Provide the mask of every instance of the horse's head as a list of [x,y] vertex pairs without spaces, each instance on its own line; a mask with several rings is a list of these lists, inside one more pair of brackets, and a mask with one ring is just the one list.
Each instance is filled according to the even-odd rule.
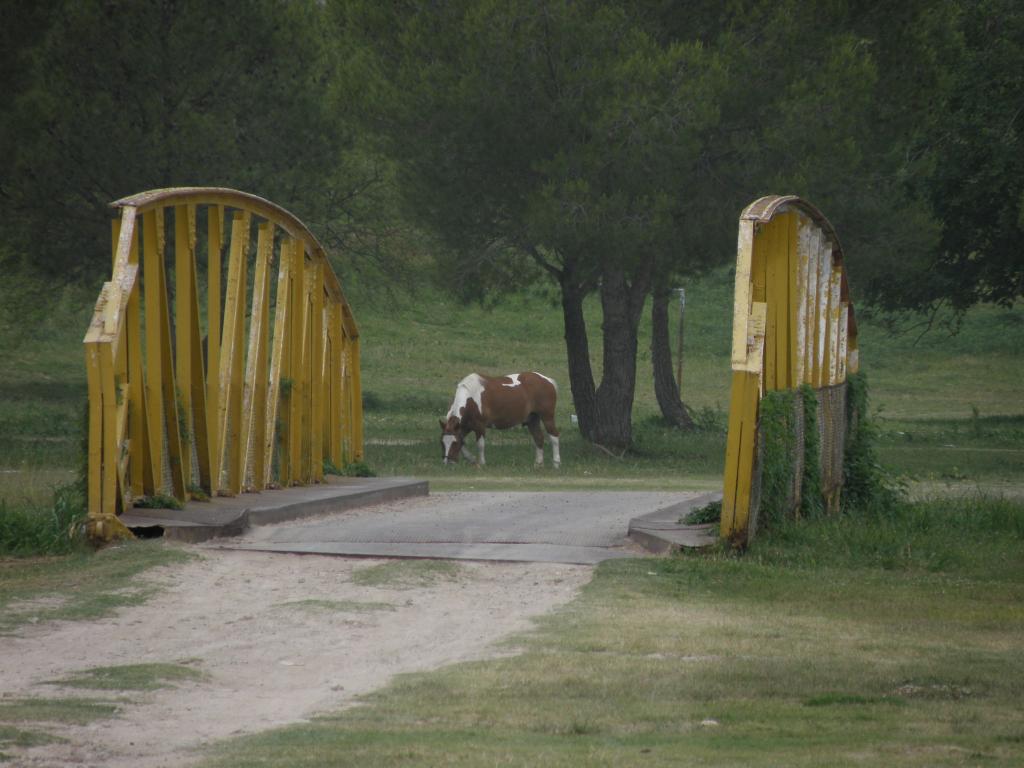
[[441,431],[442,457],[444,464],[455,463],[458,461],[463,445],[464,437],[457,417],[451,416],[447,421],[440,420]]

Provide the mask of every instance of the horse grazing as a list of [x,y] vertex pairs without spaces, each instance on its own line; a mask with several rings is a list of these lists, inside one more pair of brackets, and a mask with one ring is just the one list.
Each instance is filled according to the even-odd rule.
[[542,466],[544,461],[542,422],[552,447],[552,461],[555,468],[560,467],[559,434],[554,418],[557,395],[557,386],[553,379],[535,372],[522,372],[501,377],[490,377],[472,373],[459,382],[446,420],[441,420],[443,460],[445,464],[457,462],[461,452],[469,461],[476,461],[464,445],[465,437],[471,432],[476,434],[480,465],[485,465],[485,437],[487,428],[507,429],[519,425],[525,425],[529,430],[536,446],[535,465]]

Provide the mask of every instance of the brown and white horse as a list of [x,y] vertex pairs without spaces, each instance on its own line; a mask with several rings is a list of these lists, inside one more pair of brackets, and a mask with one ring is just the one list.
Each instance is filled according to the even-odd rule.
[[559,434],[554,418],[557,395],[557,384],[551,378],[535,372],[522,372],[501,377],[490,377],[472,373],[459,382],[446,420],[441,420],[443,460],[445,464],[457,462],[461,452],[469,461],[476,461],[464,445],[465,437],[471,432],[475,433],[479,453],[478,464],[485,465],[485,437],[487,428],[505,429],[520,425],[527,426],[536,445],[535,464],[540,467],[544,462],[542,422],[552,447],[552,461],[555,468],[560,467]]

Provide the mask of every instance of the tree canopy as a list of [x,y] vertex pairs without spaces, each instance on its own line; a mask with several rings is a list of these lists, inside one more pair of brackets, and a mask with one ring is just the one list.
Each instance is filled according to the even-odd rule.
[[[744,204],[767,192],[798,193],[828,212],[850,254],[857,300],[890,311],[928,311],[945,304],[959,313],[980,300],[1012,305],[1024,292],[1024,150],[1024,11],[1012,0],[829,1],[811,12],[794,0],[675,3],[668,0],[413,0],[243,1],[230,6],[188,1],[50,0],[32,4],[8,3],[0,38],[0,258],[68,279],[92,278],[107,265],[107,203],[141,189],[183,184],[237,186],[289,206],[360,267],[399,281],[413,262],[436,263],[438,283],[465,299],[488,300],[545,280],[560,294],[574,404],[585,436],[617,452],[630,444],[639,318],[650,294],[663,303],[670,285],[733,256],[736,215]],[[593,294],[601,304],[602,370],[594,371],[582,302]]]

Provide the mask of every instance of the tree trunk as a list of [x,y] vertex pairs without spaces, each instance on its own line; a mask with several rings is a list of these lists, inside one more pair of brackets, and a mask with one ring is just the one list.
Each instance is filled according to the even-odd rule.
[[600,291],[603,314],[603,367],[601,383],[597,391],[597,417],[590,431],[589,440],[613,452],[624,452],[632,443],[632,411],[636,379],[637,338],[639,322],[649,285],[650,268],[641,265],[631,284],[627,281],[625,272],[619,268],[605,268]]
[[560,275],[561,297],[563,310],[564,328],[571,391],[580,431],[587,440],[593,440],[592,429],[597,420],[595,386],[589,353],[589,345],[586,324],[583,312],[584,291],[568,268]]
[[652,364],[656,398],[663,417],[669,423],[681,429],[692,429],[695,425],[688,407],[681,401],[679,387],[673,372],[670,339],[668,308],[671,291],[665,288],[658,287],[652,293],[652,338],[651,342]]

